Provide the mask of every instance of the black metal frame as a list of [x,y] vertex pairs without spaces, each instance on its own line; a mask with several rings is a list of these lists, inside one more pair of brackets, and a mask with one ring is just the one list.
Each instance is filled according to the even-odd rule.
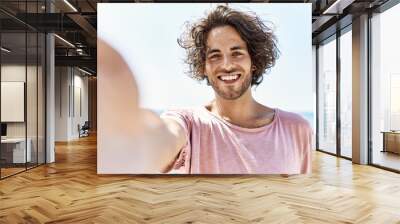
[[368,134],[368,164],[372,166],[396,173],[400,173],[400,170],[384,166],[373,162],[373,149],[372,126],[372,104],[373,106],[372,97],[373,90],[372,85],[372,30],[372,25],[373,13],[382,13],[398,4],[400,4],[400,0],[388,0],[384,4],[373,10],[368,11],[368,15],[367,26],[368,27],[367,34],[368,32],[367,38],[368,52],[367,57],[368,67],[367,72],[368,94],[367,98],[368,114],[367,113],[368,120],[368,124],[367,128]]
[[[47,70],[48,72],[47,65],[47,60],[48,62],[47,55],[47,43],[48,33],[46,32],[44,32],[44,75],[45,73],[44,80],[41,81],[44,82],[44,90],[45,88],[44,97],[44,111],[43,111],[45,116],[44,117],[44,137],[43,135],[44,141],[44,154],[45,152],[44,159],[44,163],[42,164],[46,164],[47,162],[47,79],[48,75]],[[45,12],[48,13],[48,2],[49,1],[45,0]]]
[[[44,106],[42,106],[44,110],[44,120],[41,122],[44,122],[44,146],[43,154],[44,159],[43,163],[39,163],[39,123],[39,81],[38,83],[39,71],[38,67],[39,65],[39,33],[40,31],[32,27],[25,23],[23,23],[25,28],[24,32],[25,36],[25,72],[24,95],[24,103],[25,137],[25,169],[11,174],[3,177],[1,171],[1,166],[0,169],[0,180],[10,177],[45,164],[46,164],[47,160],[47,112],[47,81],[46,83],[47,75],[47,40],[45,34],[43,43],[44,45],[44,51],[42,51],[44,60],[44,67],[42,71],[42,81],[45,85],[43,86],[44,90],[44,98],[43,100]],[[37,101],[36,116],[36,144],[37,142],[36,162],[32,166],[28,167],[27,141],[28,137],[27,112],[27,90],[28,56],[28,30],[33,30],[36,34],[36,97]],[[36,12],[39,8],[39,0],[36,0]],[[25,12],[27,12],[27,0],[25,0]],[[2,32],[0,32],[0,46],[1,44],[1,38]],[[0,68],[2,59],[0,53]],[[1,69],[0,71],[0,82],[1,80]],[[1,143],[0,145],[0,156],[1,154]],[[2,12],[6,12],[3,9]],[[47,6],[46,9],[47,12]]]
[[[319,148],[319,78],[319,55],[318,51],[320,42],[321,43],[326,41],[333,36],[329,36],[327,37],[316,44],[316,92],[316,145],[317,151],[345,159],[352,160],[351,158],[341,155],[341,146],[340,144],[341,140],[340,135],[341,131],[340,118],[340,77],[341,73],[340,69],[340,36],[344,34],[340,31],[346,30],[351,23],[342,28],[337,25],[336,38],[336,71],[337,78],[336,81],[336,128],[336,154],[324,150]],[[372,34],[371,21],[373,12],[381,13],[400,3],[400,0],[389,0],[379,7],[372,10],[367,11],[368,15],[367,46],[368,46],[367,61],[367,84],[368,82],[367,91],[367,104],[368,110],[367,112],[368,122],[367,126],[368,130],[368,135],[367,139],[368,143],[368,165],[396,173],[400,173],[400,170],[399,170],[373,163],[373,152],[372,129],[372,81],[372,63],[371,59],[372,55]]]
[[[316,49],[316,55],[317,53],[316,61],[317,59],[316,66],[316,76],[317,80],[316,81],[317,85],[316,94],[317,98],[316,103],[317,112],[316,110],[316,123],[318,124],[316,130],[317,134],[316,135],[316,151],[322,152],[331,155],[337,156],[338,146],[336,137],[336,154],[319,148],[319,130],[320,132],[319,122],[320,118],[319,117],[319,89],[320,82],[319,81],[320,74],[319,73],[319,53],[318,49],[320,48],[320,44],[324,43],[325,44],[331,41],[336,41],[336,50],[337,52],[337,48],[338,42],[337,44],[338,38],[336,33],[334,34],[329,36],[319,42]],[[336,103],[337,105],[338,91],[337,93],[338,84],[337,80],[336,81]],[[336,79],[337,79],[337,71],[336,72]],[[336,117],[338,113],[336,110]],[[336,124],[337,122],[337,116],[336,118]],[[337,69],[337,64],[336,66],[336,71]],[[337,63],[337,59],[338,55],[336,58]],[[337,132],[336,130],[336,134],[337,136]]]
[[[27,170],[28,166],[27,167],[28,155],[27,150],[28,146],[27,135],[28,130],[27,113],[28,108],[27,107],[27,93],[28,69],[28,24],[25,23],[25,85],[24,92],[25,90],[24,97],[24,110],[25,130],[25,170]],[[27,1],[25,1],[25,21],[27,17]]]
[[[2,58],[2,54],[0,49],[0,125],[1,123],[1,80],[2,74],[1,72],[2,68],[1,70],[2,64],[1,65]],[[0,32],[0,48],[2,45],[2,32]],[[0,143],[0,165],[1,165],[1,158],[2,158],[1,156],[2,148]],[[2,174],[1,170],[2,172],[1,166],[0,167],[0,180],[2,176]],[[2,23],[0,23],[0,31],[2,27]]]
[[368,164],[373,164],[373,150],[372,145],[373,147],[372,140],[372,99],[371,95],[372,91],[372,75],[371,71],[372,67],[371,61],[372,51],[372,45],[371,38],[372,40],[371,24],[372,14],[370,11],[368,14],[368,29],[367,33],[368,33],[367,39],[368,37],[367,43],[368,47],[367,60],[368,65],[367,74],[367,83],[368,87],[367,91],[368,93],[367,98],[367,108],[368,106],[367,117],[368,121],[367,128],[367,132],[368,138],[367,136],[368,144],[368,152],[367,159]]
[[336,33],[336,153],[340,158],[341,154],[341,104],[341,87],[340,89],[341,83],[341,68],[340,51],[341,39],[340,41],[341,34],[341,30],[337,30]]
[[[337,25],[336,27],[337,29],[335,33],[329,36],[322,40],[317,44],[316,53],[317,54],[316,61],[317,59],[316,66],[317,64],[316,73],[317,92],[316,94],[317,98],[316,103],[316,124],[317,122],[316,129],[316,151],[322,152],[331,155],[335,156],[352,161],[352,158],[342,155],[341,150],[341,109],[340,105],[341,101],[341,95],[340,97],[341,89],[340,87],[341,83],[341,68],[340,61],[341,63],[340,52],[340,37],[349,31],[349,27],[353,24],[351,23],[343,27]],[[318,63],[319,58],[318,53],[319,44],[326,42],[326,43],[332,41],[336,41],[336,154],[319,148],[319,105],[319,61]]]
[[315,109],[316,113],[315,116],[316,118],[315,120],[316,124],[316,131],[315,135],[316,149],[317,151],[319,148],[319,115],[318,117],[319,111],[319,93],[318,95],[319,89],[319,70],[318,72],[319,66],[319,45],[315,45],[315,50],[316,58],[315,56],[316,61],[315,66],[316,64],[315,70],[315,74],[316,74],[315,78],[316,84],[316,106],[315,104],[316,110]]

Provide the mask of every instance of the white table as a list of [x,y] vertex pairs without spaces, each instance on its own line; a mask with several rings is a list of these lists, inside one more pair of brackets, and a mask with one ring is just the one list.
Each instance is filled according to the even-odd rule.
[[20,163],[31,162],[31,146],[32,142],[30,138],[27,138],[27,146],[26,155],[25,152],[25,138],[7,138],[5,139],[1,139],[1,144],[7,147],[8,147],[13,145],[13,163]]

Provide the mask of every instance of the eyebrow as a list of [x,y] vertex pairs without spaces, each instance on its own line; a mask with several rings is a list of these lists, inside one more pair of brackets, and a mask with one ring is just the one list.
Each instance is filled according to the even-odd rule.
[[232,50],[240,50],[245,49],[243,47],[239,46],[235,46],[230,49]]
[[[218,49],[209,49],[208,51],[207,49],[206,55],[214,53],[222,52]],[[245,49],[241,46],[234,46],[229,49],[233,51],[236,50],[241,50]]]
[[217,53],[221,51],[218,49],[210,49],[206,51],[206,55],[214,53]]

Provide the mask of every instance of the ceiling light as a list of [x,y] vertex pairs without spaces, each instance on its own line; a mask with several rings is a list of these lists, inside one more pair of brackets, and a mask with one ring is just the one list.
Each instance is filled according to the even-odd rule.
[[74,45],[65,39],[60,36],[56,34],[53,35],[65,43],[73,48],[75,48],[75,45]]
[[92,76],[93,74],[89,72],[78,67],[78,71],[79,70],[84,73],[88,75]]
[[3,51],[7,53],[10,53],[12,51],[4,47],[1,47],[1,51]]
[[64,0],[64,1],[74,12],[78,12],[78,10],[69,2],[67,1],[69,0]]
[[337,0],[327,8],[322,14],[342,14],[344,9],[354,2],[356,0]]

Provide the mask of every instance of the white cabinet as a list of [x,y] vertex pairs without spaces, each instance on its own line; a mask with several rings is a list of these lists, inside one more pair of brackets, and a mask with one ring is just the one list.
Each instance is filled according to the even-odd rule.
[[31,162],[32,160],[32,154],[31,152],[32,142],[30,138],[27,138],[27,149],[25,152],[25,138],[9,138],[5,139],[2,139],[1,142],[2,146],[11,147],[12,149],[12,163],[20,163]]

